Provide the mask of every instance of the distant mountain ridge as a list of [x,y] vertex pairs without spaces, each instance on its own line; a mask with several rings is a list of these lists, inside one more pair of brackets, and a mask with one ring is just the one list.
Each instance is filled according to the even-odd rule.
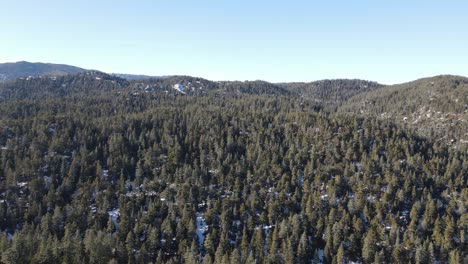
[[52,76],[61,76],[69,74],[74,74],[85,71],[86,69],[81,68],[69,65],[62,64],[44,63],[33,63],[25,61],[19,61],[21,62],[9,63],[0,63],[0,81],[10,81],[21,77],[25,77]]
[[[154,76],[134,74],[118,73],[109,73],[109,75],[121,78],[134,83],[133,87],[138,87],[142,85],[145,89],[172,91],[173,85],[184,85],[181,87],[188,87],[188,94],[200,94],[209,90],[214,91],[220,94],[262,94],[292,96],[300,96],[306,99],[312,99],[322,106],[326,105],[328,110],[335,109],[344,101],[357,94],[383,87],[383,85],[371,81],[342,79],[332,80],[323,80],[307,83],[296,82],[292,83],[272,83],[260,80],[252,81],[212,81],[197,77],[173,75],[171,76]],[[73,75],[79,73],[89,71],[86,69],[64,64],[40,63],[34,63],[23,61],[13,63],[0,63],[0,82],[11,81],[20,78],[30,78],[44,76],[64,76],[69,74]]]
[[171,76],[154,76],[138,74],[134,74],[116,73],[111,73],[110,75],[118,77],[129,80],[138,80],[152,78],[167,78]]
[[[34,62],[20,61],[18,62],[0,63],[0,82],[10,81],[14,80],[18,78],[37,77],[42,76],[62,76],[70,74],[75,74],[89,70],[83,68],[70,65],[61,64]],[[167,76],[153,76],[136,74],[114,73],[110,73],[110,75],[122,78],[128,80],[135,80],[153,78],[164,78]]]
[[272,83],[260,80],[252,81],[212,81],[198,77],[186,76],[147,77],[143,75],[109,74],[93,70],[84,70],[78,73],[58,76],[45,75],[22,77],[0,84],[0,98],[21,99],[43,97],[47,90],[47,97],[61,97],[83,92],[82,88],[87,87],[87,91],[97,91],[103,86],[126,90],[133,93],[148,92],[159,94],[188,95],[195,96],[200,95],[215,94],[219,96],[242,95],[257,95],[301,97],[305,100],[310,100],[314,101],[315,108],[327,111],[333,111],[346,100],[350,97],[357,94],[382,87],[379,83],[360,80],[348,80],[344,79],[334,80],[325,80],[308,83]]
[[56,99],[74,96],[95,96],[126,87],[130,84],[127,80],[98,71],[91,70],[82,72],[75,74],[71,74],[59,76],[45,76],[21,78],[6,82],[0,83],[0,102],[11,100],[31,100]]

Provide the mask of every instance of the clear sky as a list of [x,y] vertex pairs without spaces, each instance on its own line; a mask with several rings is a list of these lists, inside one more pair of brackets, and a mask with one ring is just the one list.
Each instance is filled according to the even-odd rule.
[[399,83],[419,78],[442,74],[468,75],[468,1],[432,0],[353,1],[273,0],[198,1],[156,0],[151,1],[83,0],[0,0],[0,62],[21,61],[61,63],[110,72],[156,75],[193,75],[215,80],[253,80],[260,79],[274,82],[289,81],[308,81],[330,78],[358,78],[377,81],[386,84]]

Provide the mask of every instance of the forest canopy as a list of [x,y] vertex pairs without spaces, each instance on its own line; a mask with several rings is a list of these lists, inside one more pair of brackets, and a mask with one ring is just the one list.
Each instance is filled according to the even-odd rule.
[[[93,71],[59,77],[23,78],[0,85],[0,255],[3,263],[328,263],[435,263],[466,263],[468,220],[467,153],[462,142],[466,132],[467,92],[466,80],[448,77],[389,88],[372,82],[353,80],[335,80],[312,84],[273,84],[259,81],[221,83],[185,76],[130,81]],[[425,86],[434,88],[436,100],[424,101],[424,111],[457,113],[456,129],[449,124],[437,131],[421,130],[406,124],[399,115],[404,111],[415,112],[403,98],[419,101]],[[441,131],[451,131],[450,137],[438,141]],[[459,99],[455,104],[443,104],[444,98]],[[393,113],[397,118],[382,118],[382,112]],[[402,90],[410,90],[412,96],[401,96]],[[454,137],[460,145],[450,142]]]

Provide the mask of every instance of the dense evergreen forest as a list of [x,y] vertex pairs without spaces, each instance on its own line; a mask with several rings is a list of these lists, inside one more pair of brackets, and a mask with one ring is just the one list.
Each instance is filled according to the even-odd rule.
[[[468,263],[468,186],[468,153],[464,144],[468,96],[467,81],[462,77],[444,76],[393,87],[357,80],[335,80],[310,83],[274,84],[263,82],[214,82],[199,78],[180,76],[130,81],[94,71],[57,77],[22,78],[0,85],[0,254],[2,263]],[[457,125],[447,125],[446,120],[437,119],[419,131],[422,126],[410,126],[399,116],[405,111],[420,111],[413,102],[421,102],[425,111],[457,114]],[[435,87],[439,99],[424,101],[419,97],[426,86]],[[439,141],[440,131],[454,131],[445,139]],[[394,113],[395,118],[386,118],[381,112]],[[454,103],[444,103],[446,98],[459,99]],[[427,132],[440,124],[436,132]]]
[[339,111],[357,113],[368,116],[378,116],[382,119],[388,119],[398,123],[403,126],[411,129],[421,135],[437,140],[441,140],[449,144],[453,147],[466,149],[468,145],[468,78],[456,76],[437,76],[432,78],[427,78],[408,83],[386,87],[385,89],[373,90],[366,93],[361,93],[342,104]]

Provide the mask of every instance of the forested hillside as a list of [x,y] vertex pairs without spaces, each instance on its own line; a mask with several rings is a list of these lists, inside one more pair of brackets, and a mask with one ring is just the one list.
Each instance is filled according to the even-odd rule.
[[314,102],[319,108],[329,112],[333,112],[351,97],[355,95],[378,89],[384,86],[375,82],[353,79],[355,80],[345,79],[338,79],[336,80],[324,80],[307,83],[288,83],[280,84],[287,89],[297,94]]
[[42,100],[59,99],[75,97],[89,97],[101,95],[109,97],[111,92],[116,92],[130,85],[126,80],[97,71],[87,71],[75,75],[34,77],[28,78],[21,78],[11,82],[0,83],[0,102],[4,101],[23,100]]
[[[378,84],[356,81],[355,91],[332,81],[333,90],[317,88],[322,97],[306,96],[302,84],[286,86],[259,82],[214,82],[199,78],[180,76],[130,81],[93,71],[65,77],[18,80],[0,85],[0,256],[3,263],[348,263],[467,263],[468,222],[467,153],[431,136],[422,136],[389,118],[380,118],[380,112],[365,107],[362,114],[348,114],[362,98],[372,98],[373,105],[389,112],[398,100],[382,102],[376,99],[397,93],[398,87],[382,87]],[[439,107],[431,100],[422,103],[432,111],[466,111],[466,107],[450,102]],[[448,94],[438,89],[440,105],[447,98],[466,96],[465,83],[459,82]],[[330,108],[316,100],[334,103]],[[341,106],[339,113],[331,110]],[[354,97],[362,89],[367,91]]]
[[340,109],[341,112],[359,113],[361,115],[391,120],[415,131],[421,135],[445,142],[451,146],[466,149],[468,148],[468,79],[464,77],[443,75],[430,78],[421,79],[416,81],[398,85],[391,86],[357,95],[346,102]]

